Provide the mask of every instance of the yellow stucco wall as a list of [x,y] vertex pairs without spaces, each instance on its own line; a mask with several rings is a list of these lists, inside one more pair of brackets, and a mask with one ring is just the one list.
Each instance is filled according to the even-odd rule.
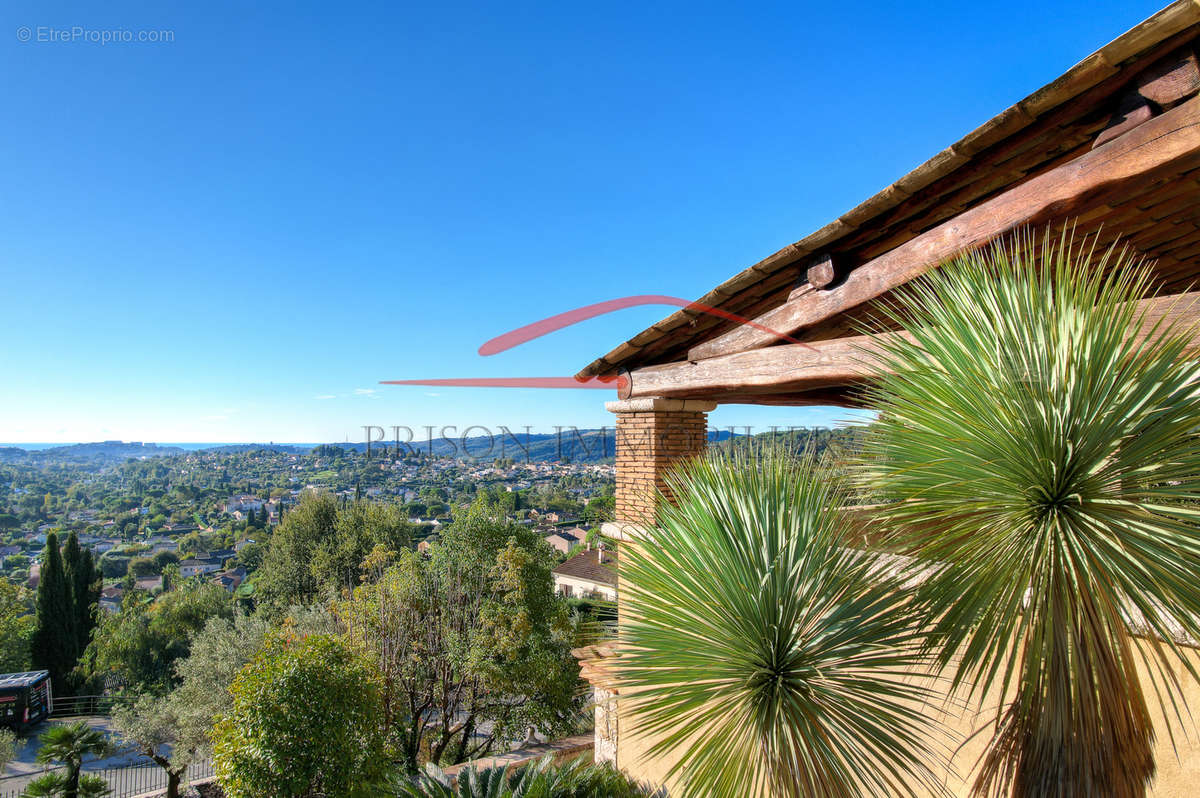
[[[1150,794],[1156,798],[1193,798],[1200,795],[1200,726],[1186,720],[1182,724],[1173,718],[1169,725],[1177,748],[1173,746],[1149,681],[1144,686],[1155,718],[1157,738],[1155,752],[1158,773]],[[944,775],[946,787],[953,796],[968,796],[974,766],[990,738],[987,730],[971,739],[973,733],[991,722],[1000,703],[997,695],[988,695],[974,706],[963,710],[947,709],[956,703],[948,699],[943,706],[932,706],[930,711],[938,715],[950,732],[946,741],[959,750],[950,762],[951,767]],[[617,707],[619,736],[615,764],[641,782],[668,787],[668,793],[674,785],[665,776],[676,760],[651,757],[648,752],[655,741],[640,734],[628,710],[628,698],[620,698]],[[1200,719],[1200,685],[1184,675],[1183,699]],[[1193,659],[1200,669],[1200,653],[1193,653]]]

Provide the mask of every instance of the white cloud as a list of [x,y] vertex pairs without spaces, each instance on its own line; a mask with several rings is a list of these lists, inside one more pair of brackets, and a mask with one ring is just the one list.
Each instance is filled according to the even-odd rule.
[[315,396],[315,400],[330,400],[338,398],[336,395],[331,395],[327,394],[325,395],[319,395]]
[[355,395],[362,395],[369,396],[377,393],[377,389],[357,388],[354,391]]

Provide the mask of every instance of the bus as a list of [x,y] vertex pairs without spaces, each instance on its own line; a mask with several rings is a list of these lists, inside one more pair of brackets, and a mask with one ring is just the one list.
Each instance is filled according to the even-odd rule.
[[0,724],[18,731],[22,731],[48,717],[53,710],[53,699],[50,675],[47,670],[0,674]]

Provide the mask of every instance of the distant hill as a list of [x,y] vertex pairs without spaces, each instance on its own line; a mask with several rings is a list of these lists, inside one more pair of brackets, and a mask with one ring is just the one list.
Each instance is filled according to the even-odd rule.
[[184,449],[172,446],[161,446],[151,443],[110,441],[74,444],[35,450],[27,450],[17,447],[0,448],[0,462],[50,462],[88,464],[97,464],[107,462],[120,462],[130,458],[139,458],[177,455],[187,453]]
[[240,453],[263,450],[281,453],[296,454],[304,454],[310,452],[314,447],[310,445],[280,444],[223,444],[194,450],[198,451],[224,453]]
[[[610,461],[615,457],[614,428],[584,429],[565,428],[561,432],[531,433],[515,430],[510,433],[472,436],[466,438],[447,436],[428,441],[416,441],[401,445],[402,452],[466,459],[487,460],[510,458],[519,462],[563,462],[590,463]],[[27,450],[19,447],[0,447],[0,462],[19,462],[33,464],[69,463],[98,466],[122,463],[128,459],[185,455],[197,452],[240,453],[263,450],[291,454],[306,454],[318,447],[305,444],[216,444],[206,447],[162,445],[136,442],[105,441]],[[708,442],[724,443],[731,439],[746,437],[726,430],[709,430]],[[325,443],[321,448],[365,452],[367,443]],[[395,441],[385,440],[371,444],[372,451],[395,451]]]
[[[545,433],[531,433],[515,430],[510,433],[459,438],[445,437],[400,444],[401,452],[430,454],[434,456],[484,460],[511,458],[517,461],[590,463],[609,461],[615,457],[615,432],[613,428],[597,429],[583,429],[565,428],[561,432]],[[731,438],[729,430],[709,430],[709,442],[722,442]],[[385,440],[371,444],[372,451],[396,451],[396,442]],[[360,452],[366,451],[366,443],[345,443],[331,445]]]

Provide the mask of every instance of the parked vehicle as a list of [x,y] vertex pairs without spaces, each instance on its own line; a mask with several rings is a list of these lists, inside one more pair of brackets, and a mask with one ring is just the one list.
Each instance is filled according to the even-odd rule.
[[0,674],[0,724],[21,732],[48,717],[53,710],[53,696],[49,672],[45,670]]

